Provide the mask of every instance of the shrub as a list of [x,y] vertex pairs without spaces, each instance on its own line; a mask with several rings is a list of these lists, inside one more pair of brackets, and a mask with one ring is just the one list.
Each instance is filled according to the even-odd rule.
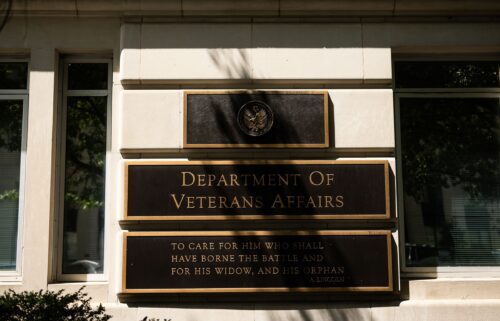
[[26,291],[18,293],[10,289],[0,296],[0,320],[5,321],[105,321],[110,320],[111,316],[104,314],[105,308],[100,304],[95,309],[91,307],[90,302],[91,298],[83,292],[84,286],[74,293],[63,294],[63,289],[57,292],[51,291]]

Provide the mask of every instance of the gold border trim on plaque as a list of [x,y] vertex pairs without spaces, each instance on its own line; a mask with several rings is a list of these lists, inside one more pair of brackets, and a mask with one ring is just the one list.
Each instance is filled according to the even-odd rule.
[[[353,230],[331,231],[320,230],[316,231],[200,231],[178,232],[125,232],[123,236],[122,287],[122,293],[127,294],[166,293],[239,293],[292,292],[394,292],[393,281],[392,238],[392,234],[390,230]],[[312,287],[279,287],[257,288],[171,288],[143,289],[130,289],[126,288],[127,237],[132,236],[234,236],[259,236],[308,235],[385,235],[387,240],[388,278],[387,286],[368,287],[340,287],[334,288]]]
[[[206,148],[204,149],[219,148],[327,148],[330,146],[329,141],[329,121],[328,98],[328,91],[279,91],[273,90],[269,91],[257,90],[232,90],[222,91],[224,90],[205,91],[199,90],[201,91],[184,91],[183,106],[183,148],[199,149]],[[284,94],[323,95],[324,105],[324,126],[325,132],[324,143],[308,144],[246,144],[193,144],[187,142],[187,101],[188,95],[220,95],[222,94]]]
[[[182,220],[186,221],[203,220],[231,220],[235,221],[242,220],[287,220],[322,219],[326,220],[331,219],[348,219],[355,220],[362,219],[387,220],[391,218],[390,201],[389,164],[387,160],[340,160],[336,161],[320,160],[258,160],[236,161],[154,161],[126,161],[124,164],[124,220],[129,221],[165,221]],[[334,165],[339,164],[354,165],[358,164],[367,165],[384,165],[385,203],[385,213],[377,214],[367,214],[363,213],[355,214],[326,214],[294,215],[213,215],[173,215],[151,216],[144,215],[140,216],[128,216],[128,167],[138,165],[156,165],[160,166],[167,165],[183,165],[187,166],[192,165],[275,165],[286,164],[309,165]]]

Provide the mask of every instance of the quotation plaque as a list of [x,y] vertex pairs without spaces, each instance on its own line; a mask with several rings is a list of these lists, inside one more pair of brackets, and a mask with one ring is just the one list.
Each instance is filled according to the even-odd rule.
[[392,272],[391,235],[390,231],[304,231],[282,232],[256,231],[222,232],[129,232],[124,235],[124,254],[123,293],[196,293],[219,292],[393,292]]

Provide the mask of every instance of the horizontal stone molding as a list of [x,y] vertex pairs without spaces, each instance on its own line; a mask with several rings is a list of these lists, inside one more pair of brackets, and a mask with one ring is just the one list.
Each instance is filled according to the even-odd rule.
[[59,15],[82,16],[86,15],[131,17],[136,16],[163,16],[186,17],[206,16],[229,17],[261,17],[278,16],[282,17],[307,16],[362,16],[366,17],[373,16],[475,16],[479,15],[492,16],[498,15],[500,11],[500,2],[495,0],[366,0],[362,1],[342,0],[241,0],[237,1],[227,0],[140,0],[136,1],[122,0],[109,0],[105,1],[83,0],[76,1],[62,0],[36,1],[31,0],[27,1],[14,1],[11,12],[16,15]]

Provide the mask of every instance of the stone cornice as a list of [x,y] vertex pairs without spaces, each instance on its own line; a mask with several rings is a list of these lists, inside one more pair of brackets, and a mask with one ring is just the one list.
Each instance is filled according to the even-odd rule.
[[[71,0],[13,0],[11,15],[54,16],[93,16],[116,17],[174,17],[178,18],[217,17],[285,18],[316,17],[410,17],[500,17],[500,0],[494,0]],[[0,13],[5,13],[5,4],[0,9]]]

